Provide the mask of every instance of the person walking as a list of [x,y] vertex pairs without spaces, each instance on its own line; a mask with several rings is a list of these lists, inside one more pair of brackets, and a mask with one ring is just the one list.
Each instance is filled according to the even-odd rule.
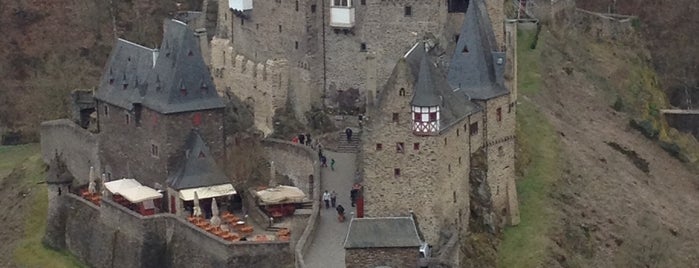
[[336,206],[337,193],[334,190],[330,193],[331,205],[334,209]]
[[331,164],[330,166],[332,171],[334,171],[335,159],[333,158],[331,158]]
[[325,156],[321,154],[320,159],[321,163],[321,167],[327,167],[327,160],[326,156]]
[[345,133],[347,138],[347,142],[351,142],[352,133],[352,129],[348,127],[347,129],[346,127]]
[[340,222],[344,222],[345,218],[344,214],[345,210],[341,205],[338,205],[336,209],[338,213],[338,221]]
[[330,206],[330,195],[326,189],[325,192],[324,192],[322,197],[325,204],[326,209],[328,209]]
[[311,135],[312,134],[308,133],[305,135],[306,143],[307,146],[311,146],[312,142]]
[[357,195],[358,195],[358,189],[352,189],[350,192],[351,206],[354,207],[355,207]]

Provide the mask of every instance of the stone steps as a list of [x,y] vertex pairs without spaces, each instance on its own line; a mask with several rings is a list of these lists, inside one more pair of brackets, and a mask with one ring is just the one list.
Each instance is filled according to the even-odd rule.
[[347,136],[344,131],[341,131],[338,136],[338,138],[339,144],[337,148],[339,153],[358,153],[361,139],[361,133],[356,131],[353,134],[349,142],[347,140]]

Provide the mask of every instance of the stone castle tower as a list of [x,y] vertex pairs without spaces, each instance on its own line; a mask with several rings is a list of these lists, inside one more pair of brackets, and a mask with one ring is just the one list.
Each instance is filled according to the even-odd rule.
[[[514,71],[509,59],[514,41],[513,36],[502,34],[511,39],[500,46],[493,31],[485,3],[481,1],[471,0],[456,42],[447,60],[444,54],[447,46],[429,36],[417,42],[401,56],[374,104],[369,106],[369,116],[372,120],[365,129],[366,134],[363,140],[361,163],[364,176],[364,194],[367,217],[389,217],[414,215],[426,242],[437,246],[444,233],[458,234],[462,238],[468,233],[471,196],[473,181],[483,181],[490,213],[503,224],[518,225],[519,217],[514,169],[516,88],[511,87]],[[508,26],[508,33],[514,31],[514,27]]]

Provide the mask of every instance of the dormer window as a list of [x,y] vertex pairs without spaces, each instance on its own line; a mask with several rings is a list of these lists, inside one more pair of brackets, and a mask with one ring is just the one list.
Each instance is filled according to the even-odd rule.
[[354,8],[352,4],[352,0],[329,0],[331,5],[330,16],[330,26],[337,28],[350,28],[354,27],[355,21],[355,12]]
[[414,134],[419,135],[431,135],[436,133],[439,131],[440,123],[439,125],[440,117],[440,106],[423,107],[413,106],[412,109],[413,116],[413,120],[412,127]]
[[201,89],[202,93],[206,93],[208,89],[208,87],[206,83],[202,82],[201,86],[200,87],[200,91]]
[[185,84],[181,84],[180,87],[180,92],[182,96],[187,96],[187,90],[185,86],[183,85]]

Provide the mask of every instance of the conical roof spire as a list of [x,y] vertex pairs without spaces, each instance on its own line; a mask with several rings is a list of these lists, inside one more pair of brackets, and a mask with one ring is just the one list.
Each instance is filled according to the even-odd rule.
[[419,69],[418,76],[415,87],[415,92],[411,101],[411,105],[415,106],[426,107],[438,106],[441,104],[442,100],[440,96],[436,91],[436,87],[434,81],[432,77],[433,74],[432,65],[429,61],[427,53],[425,53],[422,58]]

